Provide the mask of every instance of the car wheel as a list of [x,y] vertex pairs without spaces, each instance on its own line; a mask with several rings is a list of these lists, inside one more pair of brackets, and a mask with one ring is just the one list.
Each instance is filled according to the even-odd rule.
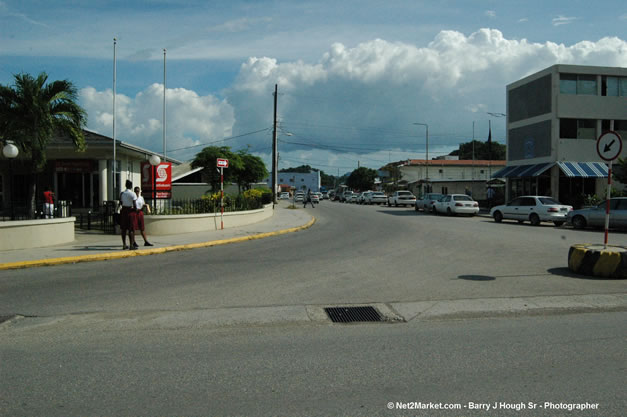
[[584,229],[586,226],[586,221],[584,217],[582,216],[575,216],[572,220],[573,227],[576,229]]
[[538,215],[534,213],[532,213],[529,218],[531,225],[536,226],[540,225],[540,219]]
[[499,223],[502,222],[503,218],[503,216],[501,212],[500,211],[496,211],[493,213],[493,217],[495,221],[495,222]]
[[418,206],[415,206],[415,211],[418,212],[419,212],[419,210]]
[[554,225],[557,227],[559,227],[563,225],[564,223],[564,221],[554,221]]

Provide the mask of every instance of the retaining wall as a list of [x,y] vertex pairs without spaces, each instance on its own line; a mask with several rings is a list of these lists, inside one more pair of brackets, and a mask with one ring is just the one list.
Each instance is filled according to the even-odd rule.
[[17,221],[8,221],[0,222],[0,250],[5,250],[24,249],[49,246],[66,243],[74,241],[75,237],[74,231],[75,217],[68,217],[66,218]]

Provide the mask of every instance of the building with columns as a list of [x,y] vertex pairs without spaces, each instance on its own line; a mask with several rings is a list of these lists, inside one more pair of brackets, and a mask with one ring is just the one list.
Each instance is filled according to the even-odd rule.
[[[141,163],[146,161],[155,153],[116,139],[117,172],[115,178],[115,190],[113,186],[113,139],[109,137],[85,130],[86,150],[81,152],[76,151],[70,139],[63,137],[54,137],[49,143],[46,149],[47,157],[47,164],[43,172],[38,175],[36,197],[38,202],[42,199],[44,189],[50,187],[55,193],[57,200],[71,202],[72,210],[98,210],[105,201],[117,200],[126,180],[130,179],[134,185],[141,185]],[[11,199],[16,206],[26,205],[28,195],[29,173],[24,160],[28,157],[21,152],[15,160],[9,161],[5,158],[0,159],[0,193],[2,209],[6,211]],[[167,158],[174,165],[179,165],[179,161]]]

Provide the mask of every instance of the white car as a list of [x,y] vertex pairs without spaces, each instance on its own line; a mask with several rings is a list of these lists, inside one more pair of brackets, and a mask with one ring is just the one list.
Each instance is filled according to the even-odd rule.
[[296,192],[295,194],[294,201],[297,202],[303,202],[304,200],[304,192]]
[[279,195],[279,199],[282,200],[288,200],[289,198],[289,192],[281,192]]
[[415,209],[417,211],[422,210],[426,212],[435,212],[434,206],[435,202],[445,195],[438,193],[427,193],[421,198],[416,200]]
[[359,204],[364,204],[366,203],[369,196],[369,195],[373,193],[370,191],[366,191],[359,194],[358,201]]
[[469,196],[464,194],[449,194],[445,195],[434,203],[436,213],[442,213],[450,215],[465,214],[473,216],[479,212],[479,204]]
[[384,204],[387,202],[387,198],[385,194],[382,192],[371,192],[367,197],[365,201],[366,204]]
[[388,205],[390,206],[394,205],[395,206],[403,205],[405,206],[409,205],[410,206],[415,206],[416,201],[416,197],[409,191],[400,190],[402,191],[395,191],[394,194],[388,197]]
[[547,196],[522,196],[516,198],[504,205],[497,206],[491,209],[490,214],[498,224],[505,219],[517,220],[520,224],[527,220],[533,225],[539,225],[541,221],[552,222],[558,227],[566,222],[568,213],[573,210],[572,206],[562,204],[551,197]]

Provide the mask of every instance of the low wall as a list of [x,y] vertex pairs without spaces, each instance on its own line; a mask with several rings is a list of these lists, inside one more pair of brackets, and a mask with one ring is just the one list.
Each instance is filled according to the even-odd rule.
[[8,221],[0,222],[0,250],[5,250],[24,249],[49,246],[71,242],[75,240],[74,226],[76,217],[68,217],[66,218],[17,221]]
[[[220,213],[207,213],[205,214],[181,215],[159,215],[155,216],[149,215],[144,215],[145,230],[147,234],[153,236],[177,234],[203,231],[218,230],[221,228],[221,217]],[[223,223],[225,228],[231,228],[254,223],[270,218],[273,214],[272,204],[268,204],[261,209],[255,210],[224,213]]]

